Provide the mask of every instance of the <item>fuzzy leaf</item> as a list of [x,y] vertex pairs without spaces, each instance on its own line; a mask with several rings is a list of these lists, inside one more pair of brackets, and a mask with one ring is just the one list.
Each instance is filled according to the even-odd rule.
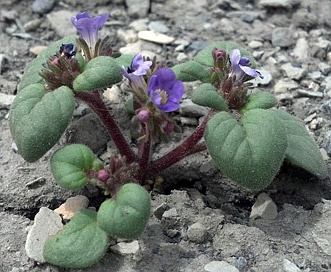
[[210,82],[210,79],[211,75],[208,71],[207,68],[201,65],[195,61],[189,61],[187,62],[175,65],[172,69],[175,73],[177,79],[186,82],[194,81],[199,80],[202,82]]
[[55,42],[50,45],[43,51],[33,60],[26,66],[22,79],[19,86],[19,91],[32,84],[38,83],[42,82],[42,79],[39,73],[43,67],[42,65],[52,56],[57,52],[59,51],[61,45],[63,44],[72,43],[76,45],[76,39],[79,37],[76,35],[71,35],[59,40]]
[[192,101],[196,104],[209,107],[218,111],[227,111],[228,107],[226,102],[222,96],[218,93],[214,86],[208,83],[205,83],[200,85],[195,89],[194,90],[192,94]]
[[264,109],[268,109],[274,107],[278,102],[276,98],[271,94],[268,92],[258,92],[256,93],[251,94],[248,96],[248,100],[245,104],[241,111],[243,113],[252,109],[256,109],[259,108]]
[[124,54],[122,55],[118,56],[120,57],[114,58],[114,59],[120,67],[123,66],[126,68],[131,66],[131,61],[132,63],[133,56],[128,54]]
[[43,248],[43,256],[47,262],[60,267],[71,268],[85,268],[91,266],[103,257],[108,247],[108,237],[107,233],[98,227],[96,218],[98,214],[92,210],[84,210],[77,213],[68,224],[65,225],[63,229],[56,234],[48,238]]
[[208,122],[204,136],[209,151],[212,158],[223,172],[230,178],[248,188],[257,190],[262,189],[270,184],[279,170],[282,164],[287,146],[287,138],[284,126],[277,116],[272,111],[260,109],[254,109],[249,111],[238,121],[229,112],[221,112],[217,114]]
[[293,164],[302,168],[321,179],[326,178],[328,174],[327,168],[320,151],[317,145],[309,133],[300,120],[284,111],[274,109],[273,110],[282,121],[286,129],[288,140],[288,146],[285,154],[287,159]]
[[56,144],[71,121],[75,104],[72,91],[67,87],[63,86],[51,92],[46,93],[43,84],[34,84],[28,86],[18,93],[11,107],[9,120],[11,133],[21,155],[27,162],[34,162],[40,158],[51,148]]
[[195,57],[194,60],[202,65],[212,67],[214,63],[213,57],[212,56],[212,52],[215,48],[224,50],[229,54],[231,53],[233,49],[239,49],[242,57],[246,57],[249,58],[251,65],[250,67],[254,68],[256,67],[256,63],[254,59],[247,50],[246,50],[234,42],[221,41],[219,42],[215,42],[201,50]]
[[53,155],[50,162],[51,166],[51,170],[54,177],[58,184],[62,187],[66,189],[72,190],[76,190],[81,188],[87,184],[88,180],[88,172],[94,167],[95,163],[95,156],[93,152],[87,146],[80,144],[73,144],[64,147],[56,151]]
[[121,68],[113,58],[106,56],[99,56],[94,58],[87,63],[83,72],[77,76],[73,82],[73,87],[75,91],[91,91],[102,88],[108,87],[112,85],[121,81],[123,77],[122,78]]
[[148,220],[150,216],[151,200],[148,192],[140,185],[133,183],[128,183],[123,186],[117,194],[115,198],[104,201],[100,207],[97,218],[99,227],[106,231],[110,235],[114,237],[126,239],[134,239],[139,238],[145,229]]

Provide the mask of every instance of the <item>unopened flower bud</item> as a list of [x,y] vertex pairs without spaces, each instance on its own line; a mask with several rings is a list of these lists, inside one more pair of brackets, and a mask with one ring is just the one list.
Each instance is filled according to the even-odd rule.
[[167,121],[167,122],[163,128],[164,132],[168,134],[172,133],[174,129],[174,124],[171,122]]
[[148,122],[148,121],[150,118],[151,112],[149,110],[143,109],[139,111],[137,115],[136,115],[138,120],[143,123]]
[[214,49],[212,53],[214,61],[216,62],[221,59],[225,59],[226,57],[226,51],[224,50],[218,49]]
[[98,175],[98,179],[101,181],[105,182],[109,179],[110,175],[108,171],[105,169],[101,169],[100,171],[99,169]]

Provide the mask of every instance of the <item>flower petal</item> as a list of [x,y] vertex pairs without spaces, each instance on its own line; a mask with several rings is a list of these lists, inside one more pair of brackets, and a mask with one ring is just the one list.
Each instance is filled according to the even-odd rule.
[[232,51],[230,55],[230,60],[231,66],[236,65],[238,65],[241,58],[241,54],[239,50],[240,49],[236,49],[232,50]]
[[255,78],[256,77],[262,77],[262,76],[259,72],[254,69],[251,68],[247,66],[238,65],[245,74]]

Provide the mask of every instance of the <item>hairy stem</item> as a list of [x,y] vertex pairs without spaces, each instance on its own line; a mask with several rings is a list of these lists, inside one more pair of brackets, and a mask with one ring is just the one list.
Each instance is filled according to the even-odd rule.
[[98,90],[91,92],[75,92],[75,97],[79,98],[90,106],[92,110],[96,113],[107,130],[109,134],[113,140],[118,150],[122,157],[126,156],[126,160],[128,164],[134,162],[136,158],[135,154],[123,134],[117,123],[111,115],[110,112],[103,101]]
[[195,129],[193,133],[178,146],[174,149],[155,161],[148,170],[148,176],[153,176],[164,170],[172,165],[176,163],[185,157],[201,151],[206,150],[206,146],[205,143],[198,143],[203,136],[207,123],[210,119],[215,113],[214,109],[210,111],[201,124]]
[[152,144],[151,137],[149,130],[149,129],[146,124],[141,130],[142,130],[142,136],[146,134],[146,139],[142,140],[143,141],[139,143],[138,151],[139,163],[138,177],[136,178],[142,183],[145,181],[150,162],[150,156],[151,148]]

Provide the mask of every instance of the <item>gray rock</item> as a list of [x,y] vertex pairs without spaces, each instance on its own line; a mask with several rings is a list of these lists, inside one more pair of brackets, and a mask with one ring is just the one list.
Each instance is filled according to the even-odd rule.
[[295,97],[304,97],[319,98],[323,98],[324,96],[325,95],[321,92],[311,91],[303,89],[298,89],[296,93]]
[[245,22],[249,23],[253,23],[252,22],[260,17],[261,17],[259,12],[253,11],[231,11],[226,13],[226,16],[230,18],[238,18]]
[[272,39],[271,37],[272,45],[275,47],[279,46],[280,47],[288,47],[292,46],[295,42],[293,38],[292,37],[292,33],[290,29],[288,28],[282,27],[278,27],[280,28],[275,28],[272,32]]
[[193,117],[199,117],[204,116],[208,113],[208,109],[205,107],[194,104],[190,99],[186,99],[182,101],[179,112],[184,116]]
[[9,109],[15,98],[15,95],[6,94],[0,93],[0,109]]
[[45,207],[41,207],[38,213],[36,214],[33,225],[28,233],[25,248],[27,255],[32,259],[38,262],[43,263],[45,262],[42,252],[43,252],[43,247],[47,239],[51,235],[53,235],[59,231],[63,228],[62,219],[60,216],[51,210]]
[[64,37],[69,35],[76,34],[76,30],[74,26],[72,24],[70,19],[75,13],[71,11],[65,10],[61,10],[47,14],[47,18],[51,25],[53,29],[57,32],[59,36]]
[[0,74],[1,74],[7,69],[8,69],[9,66],[7,57],[3,54],[0,54]]
[[231,265],[228,263],[224,261],[213,261],[204,266],[204,271],[211,272],[239,272],[239,271],[235,266]]
[[260,217],[260,218],[267,219],[271,220],[276,218],[278,213],[277,211],[277,207],[276,205],[270,197],[270,196],[265,193],[261,193],[257,198],[252,208],[251,214],[250,215],[250,219],[253,220]]
[[162,216],[166,210],[167,210],[171,207],[166,203],[161,203],[158,207],[157,206],[153,212],[154,216],[160,220],[162,219]]
[[313,238],[316,243],[319,247],[323,253],[331,257],[331,224],[330,226],[331,218],[331,212],[330,214],[331,206],[331,201],[329,200],[324,200],[324,203],[320,203],[317,207],[315,205],[315,209],[319,209],[320,213],[325,215],[323,217],[319,218],[314,226],[314,228],[312,232]]
[[128,15],[134,17],[139,17],[141,18],[146,17],[150,8],[150,1],[148,0],[142,0],[138,1],[134,0],[125,0],[126,5],[128,8]]
[[331,69],[331,65],[328,64],[323,62],[319,62],[318,65],[318,67],[322,74],[326,76],[327,75],[330,73]]
[[290,63],[286,63],[281,66],[281,69],[287,77],[291,79],[298,80],[302,79],[303,77],[307,75],[307,71],[306,69],[292,66],[292,64]]
[[150,30],[161,33],[166,33],[170,30],[169,29],[163,22],[159,21],[154,21],[150,22],[148,26]]
[[324,92],[326,93],[330,91],[331,91],[331,76],[328,76],[328,78],[327,76],[321,84],[321,87],[324,88]]
[[256,86],[260,85],[264,86],[269,85],[273,78],[269,71],[268,71],[264,69],[258,69],[258,70],[261,74],[264,77],[262,78],[258,77],[258,78],[253,79],[249,82],[251,82]]
[[265,8],[283,8],[290,9],[293,8],[291,7],[300,3],[300,0],[260,0],[259,5]]
[[55,1],[53,0],[35,0],[32,5],[32,8],[33,12],[40,14],[45,14],[51,11],[53,8]]
[[263,46],[263,43],[259,41],[253,40],[250,42],[249,42],[248,46],[253,49],[255,49],[259,48]]
[[202,224],[198,222],[197,222],[188,227],[187,234],[188,239],[191,241],[195,243],[203,243],[205,240],[207,236],[207,231],[206,227]]
[[298,83],[293,80],[286,78],[284,79],[280,79],[282,80],[277,81],[273,89],[273,92],[277,94],[284,93],[297,89],[299,87]]
[[307,61],[310,57],[308,52],[310,51],[309,49],[309,45],[306,39],[304,38],[299,38],[296,42],[295,48],[294,48],[292,53],[291,55],[295,57],[300,61],[303,62]]
[[310,51],[312,56],[316,57],[323,60],[326,59],[327,54],[331,51],[331,42],[322,38],[319,38],[318,41],[312,44],[311,49]]
[[98,118],[95,113],[90,113],[75,121],[71,123],[66,133],[66,138],[69,143],[78,143],[86,145],[91,148],[93,152],[97,153],[102,152],[105,150],[108,140],[109,142],[109,137],[105,129]]

